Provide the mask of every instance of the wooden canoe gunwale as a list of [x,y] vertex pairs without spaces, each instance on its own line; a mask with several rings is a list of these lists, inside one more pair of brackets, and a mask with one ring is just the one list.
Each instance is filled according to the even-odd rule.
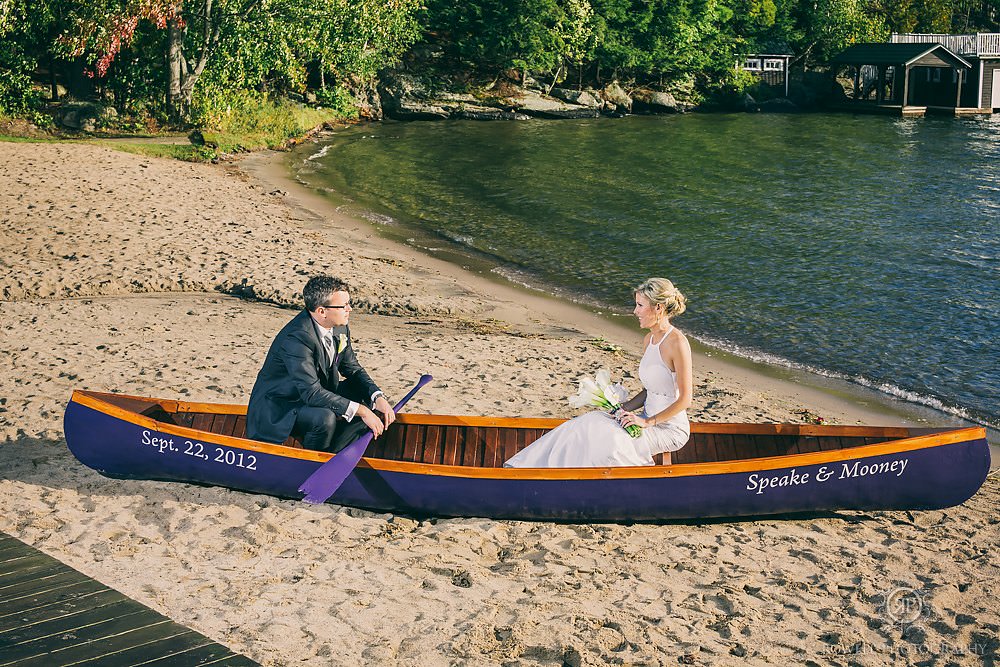
[[[727,434],[885,437],[901,439],[833,450],[707,463],[684,463],[660,466],[609,468],[512,469],[434,464],[365,457],[358,466],[380,471],[468,478],[537,480],[580,479],[637,479],[709,475],[761,471],[829,463],[914,451],[963,442],[985,439],[985,429],[977,426],[909,437],[912,430],[902,427],[821,426],[785,424],[724,424],[692,423],[692,432]],[[74,390],[71,401],[132,424],[167,434],[224,446],[309,461],[324,462],[332,458],[332,454],[260,442],[163,422],[114,404],[115,400],[135,401],[159,407],[168,413],[201,413],[221,415],[244,415],[247,406],[162,400],[121,394]],[[400,424],[419,424],[548,429],[563,423],[562,419],[421,415],[404,414],[399,417]]]

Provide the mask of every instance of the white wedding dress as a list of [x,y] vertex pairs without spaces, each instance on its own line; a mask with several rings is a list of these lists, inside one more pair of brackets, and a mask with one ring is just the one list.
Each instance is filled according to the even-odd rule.
[[[632,438],[613,417],[605,412],[594,411],[568,421],[544,435],[504,463],[504,467],[529,468],[638,466],[654,465],[653,456],[659,453],[678,450],[687,442],[691,428],[685,411],[662,423],[645,429],[640,437]],[[679,392],[676,381],[676,373],[670,370],[662,359],[659,347],[672,330],[672,326],[659,341],[648,345],[639,364],[639,377],[647,392],[642,417],[649,417],[663,410],[677,399]]]

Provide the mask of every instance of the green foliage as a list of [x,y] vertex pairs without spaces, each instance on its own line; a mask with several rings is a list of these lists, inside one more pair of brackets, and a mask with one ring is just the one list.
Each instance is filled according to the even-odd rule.
[[[628,86],[655,83],[694,99],[707,92],[741,93],[751,83],[733,67],[744,53],[780,51],[796,55],[796,67],[815,68],[852,43],[885,40],[890,32],[1000,32],[1000,0],[516,0],[210,0],[0,0],[0,114],[44,123],[42,83],[31,78],[47,71],[75,97],[118,110],[101,121],[107,129],[133,131],[169,121],[202,124],[220,133],[234,146],[274,145],[330,117],[349,115],[354,103],[345,88],[373,80],[382,69],[429,52],[448,74],[473,71],[494,79],[522,72],[554,85],[570,76],[575,83],[601,84],[615,77]],[[276,101],[281,98],[314,99],[327,110],[314,110]],[[444,78],[425,71],[415,73],[437,83]]]
[[461,66],[493,74],[512,68],[538,70],[553,67],[557,57],[559,39],[554,31],[563,16],[555,0],[525,0],[521,2],[508,2],[504,0],[481,0],[470,3],[458,3],[447,0],[428,1],[427,29],[452,60]]
[[226,153],[264,148],[278,148],[284,146],[288,141],[302,136],[323,123],[344,118],[339,112],[318,108],[313,108],[283,99],[272,99],[269,95],[247,91],[226,91],[216,88],[200,92],[195,96],[194,117],[196,124],[211,131],[212,143],[216,144],[219,150]]
[[355,118],[359,115],[353,97],[346,89],[341,86],[337,86],[332,88],[322,89],[315,92],[316,99],[318,104],[329,109],[342,118]]

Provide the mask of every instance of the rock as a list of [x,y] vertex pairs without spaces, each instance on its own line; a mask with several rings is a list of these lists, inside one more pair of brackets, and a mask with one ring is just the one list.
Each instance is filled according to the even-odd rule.
[[401,120],[429,120],[446,119],[450,117],[450,113],[442,107],[437,105],[425,103],[417,100],[407,99],[403,98],[396,107],[390,110],[384,106],[387,115],[393,118]]
[[219,138],[217,134],[207,133],[199,129],[194,129],[188,136],[189,141],[194,145],[199,147],[203,146],[208,148],[215,149],[219,149]]
[[453,116],[461,119],[486,121],[495,120],[522,120],[531,119],[528,115],[511,111],[491,107],[477,106],[467,106],[453,112]]
[[522,85],[525,89],[540,91],[544,89],[541,83],[529,75],[524,77]]
[[800,111],[800,108],[790,100],[782,97],[783,98],[775,98],[761,102],[758,106],[760,111],[776,113],[792,113]]
[[354,76],[350,81],[349,87],[354,99],[360,117],[369,120],[382,120],[384,114],[382,100],[376,82],[373,80],[364,81]]
[[435,99],[443,103],[475,105],[479,104],[481,101],[471,94],[465,93],[444,92],[435,96]]
[[632,94],[633,104],[633,111],[639,113],[679,113],[684,111],[684,107],[670,93],[657,91],[645,90],[639,90]]
[[569,103],[588,107],[597,108],[601,107],[601,101],[593,94],[589,90],[577,91],[569,89],[559,88],[553,88],[550,94],[551,96]]
[[79,129],[80,127],[79,112],[75,110],[70,110],[64,114],[60,120],[60,123],[65,127],[72,129]]
[[[76,102],[66,104],[59,123],[66,128],[92,132],[96,129],[96,119],[103,115],[109,107],[102,107],[92,103]],[[116,117],[118,112],[112,111],[112,117]]]
[[617,81],[613,81],[600,91],[600,97],[606,102],[613,104],[616,111],[630,112],[632,108],[632,99],[620,85]]
[[99,113],[98,118],[104,123],[112,122],[117,119],[119,115],[117,109],[112,106],[108,106],[101,109]]
[[[56,84],[55,89],[55,98],[53,98],[53,102],[65,98],[68,94],[68,90],[64,86],[60,84]],[[47,88],[50,95],[52,94],[51,86]]]
[[619,110],[614,103],[606,102],[603,109],[602,113],[606,116],[613,118],[621,118],[626,116],[627,112],[623,110]]
[[564,119],[579,118],[594,118],[599,115],[598,108],[573,104],[569,104],[557,99],[546,97],[537,92],[525,90],[522,97],[514,102],[517,109],[531,116],[546,118]]
[[439,106],[455,118],[474,120],[513,120],[518,119],[518,115],[513,107],[498,101],[496,106],[491,106],[489,102],[484,102],[467,93],[442,93],[434,97],[433,103]]
[[427,91],[419,81],[407,76],[397,74],[386,78],[378,84],[377,89],[381,107],[386,115],[392,118],[403,120],[434,119],[446,119],[451,114],[442,107],[428,101]]

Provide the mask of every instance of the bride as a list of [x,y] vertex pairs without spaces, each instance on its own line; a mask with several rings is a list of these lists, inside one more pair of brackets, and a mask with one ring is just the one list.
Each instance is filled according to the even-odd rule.
[[[641,327],[650,330],[644,340],[644,351],[638,371],[644,389],[623,404],[614,415],[599,411],[591,412],[568,421],[546,434],[505,462],[504,466],[522,468],[639,466],[654,465],[653,456],[659,453],[677,451],[687,442],[691,429],[685,412],[692,400],[692,366],[690,346],[684,334],[670,323],[670,319],[686,310],[686,298],[670,281],[662,278],[650,278],[636,288],[634,312]],[[635,439],[623,428],[631,424],[639,425],[643,433]]]

